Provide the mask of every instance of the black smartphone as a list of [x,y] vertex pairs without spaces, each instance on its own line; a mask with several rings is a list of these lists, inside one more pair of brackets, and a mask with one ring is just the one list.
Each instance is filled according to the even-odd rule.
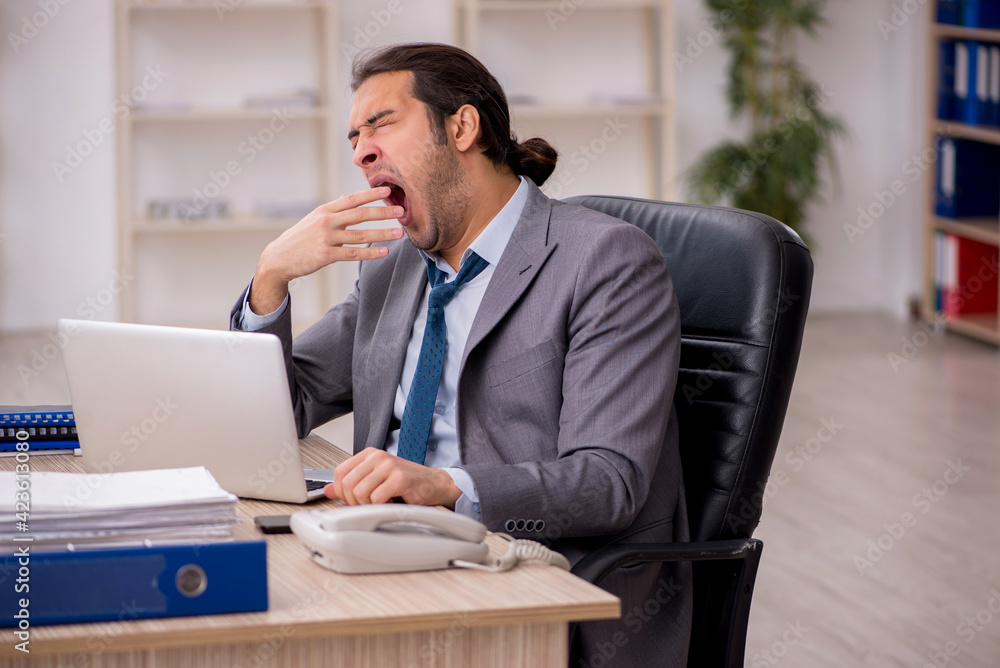
[[266,516],[255,516],[254,523],[261,532],[267,534],[291,533],[290,520],[290,515],[270,515]]

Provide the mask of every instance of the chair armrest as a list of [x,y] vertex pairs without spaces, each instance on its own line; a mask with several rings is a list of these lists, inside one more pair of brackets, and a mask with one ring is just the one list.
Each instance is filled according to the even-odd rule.
[[[744,664],[746,633],[754,584],[763,546],[759,539],[735,539],[720,541],[673,543],[628,544],[613,545],[593,551],[576,563],[571,572],[592,584],[598,585],[617,568],[642,563],[690,561],[694,563],[694,597],[692,615],[693,626],[687,666],[719,666],[729,668],[741,668]],[[571,648],[578,652],[578,625],[574,623],[570,628]]]
[[571,572],[581,578],[596,585],[617,568],[641,563],[658,562],[744,560],[754,556],[758,559],[763,543],[756,539],[732,539],[734,540],[678,543],[619,544],[596,550],[586,555],[573,567]]

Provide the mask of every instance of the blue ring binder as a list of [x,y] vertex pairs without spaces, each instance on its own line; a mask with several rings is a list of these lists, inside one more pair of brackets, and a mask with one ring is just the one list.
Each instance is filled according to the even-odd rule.
[[[259,611],[267,610],[268,604],[266,558],[266,543],[261,541],[34,553],[28,549],[27,577],[23,577],[24,555],[4,555],[0,560],[0,618],[0,627],[16,627],[20,621],[14,615],[26,607],[30,625],[55,624]],[[20,591],[14,586],[19,577],[25,580]],[[27,599],[28,606],[21,606],[22,599]]]

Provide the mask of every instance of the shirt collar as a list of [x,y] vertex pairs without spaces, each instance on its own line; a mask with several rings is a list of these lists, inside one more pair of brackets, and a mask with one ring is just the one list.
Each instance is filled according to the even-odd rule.
[[[470,253],[474,252],[495,267],[499,261],[525,206],[529,190],[525,176],[519,176],[520,185],[505,205],[474,240],[463,254],[460,264],[464,264]],[[423,257],[433,261],[436,267],[451,277],[457,273],[447,262],[436,253],[425,253],[422,249],[417,249]]]

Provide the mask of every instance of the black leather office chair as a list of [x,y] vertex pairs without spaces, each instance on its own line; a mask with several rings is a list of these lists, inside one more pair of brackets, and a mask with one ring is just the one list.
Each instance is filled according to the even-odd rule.
[[679,375],[674,400],[679,419],[681,455],[692,543],[617,545],[593,552],[576,565],[572,572],[597,585],[615,568],[646,562],[692,561],[694,577],[694,614],[688,666],[700,668],[743,667],[750,604],[763,542],[750,538],[760,519],[763,493],[781,431],[799,355],[813,272],[811,256],[801,239],[786,226],[765,215],[728,208],[662,202],[620,197],[584,196],[567,200],[630,222],[645,230],[658,244],[669,267],[680,308],[682,340]]

